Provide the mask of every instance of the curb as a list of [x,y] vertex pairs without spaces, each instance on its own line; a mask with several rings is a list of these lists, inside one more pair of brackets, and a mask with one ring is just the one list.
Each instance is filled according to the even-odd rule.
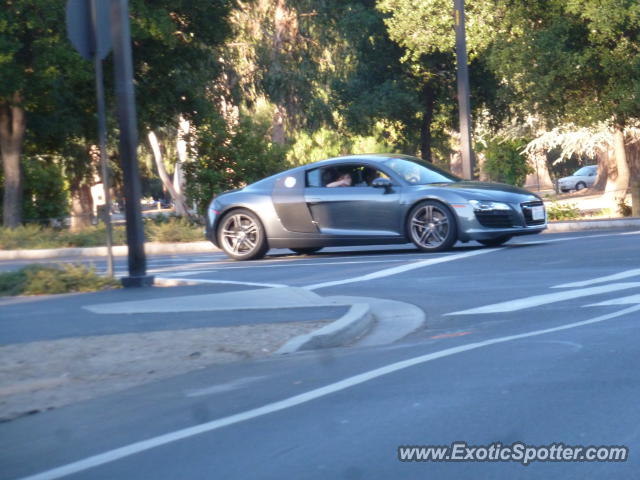
[[[30,250],[0,250],[0,260],[28,260],[64,258],[73,257],[98,257],[107,255],[107,247],[78,247],[73,248],[36,249]],[[544,233],[560,233],[592,230],[640,227],[640,218],[625,218],[621,219],[593,220],[550,222]],[[149,242],[145,243],[145,254],[205,253],[221,252],[210,241],[199,241],[201,242],[177,243],[165,243]],[[129,248],[125,245],[113,246],[113,256],[126,256]]]
[[374,324],[374,318],[369,305],[364,303],[357,303],[352,305],[348,312],[339,319],[326,326],[308,334],[298,336],[293,338],[287,342],[274,353],[276,354],[289,354],[304,350],[308,350],[337,347],[350,343],[367,333]]
[[[94,257],[107,255],[107,247],[86,247],[64,248],[44,249],[22,250],[0,250],[0,260],[46,259],[73,257]],[[200,242],[176,243],[167,243],[147,242],[144,246],[146,254],[165,254],[188,253],[209,253],[221,251],[208,241],[202,241]],[[128,246],[124,245],[112,246],[113,256],[126,256],[128,253]]]
[[552,222],[548,223],[548,228],[543,232],[548,233],[558,233],[607,229],[640,227],[640,218],[634,218],[611,219],[603,220],[593,220],[571,221],[566,221]]

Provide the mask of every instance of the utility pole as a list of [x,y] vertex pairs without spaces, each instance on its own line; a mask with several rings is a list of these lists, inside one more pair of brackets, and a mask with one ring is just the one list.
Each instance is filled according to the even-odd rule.
[[471,134],[470,93],[466,42],[465,25],[464,0],[454,0],[454,19],[456,35],[457,79],[457,86],[459,109],[460,143],[462,160],[463,174],[465,179],[474,179],[475,173],[475,161],[472,149]]
[[135,287],[152,286],[154,277],[146,274],[146,260],[144,248],[144,234],[140,204],[141,190],[137,152],[138,143],[135,102],[133,82],[133,71],[130,30],[127,0],[111,0],[111,11],[112,39],[114,54],[114,66],[118,119],[120,130],[120,146],[119,150],[124,182],[126,227],[128,250],[128,260],[129,276],[121,279],[124,287]]

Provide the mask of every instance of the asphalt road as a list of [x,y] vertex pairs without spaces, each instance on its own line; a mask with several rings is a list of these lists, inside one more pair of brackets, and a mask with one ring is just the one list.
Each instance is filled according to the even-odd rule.
[[[321,295],[357,295],[405,301],[420,306],[427,314],[427,327],[395,344],[378,347],[335,349],[210,368],[0,425],[0,478],[21,478],[41,472],[38,478],[271,479],[291,478],[320,479],[635,478],[640,468],[640,372],[635,366],[640,358],[640,272],[639,231],[613,231],[518,238],[503,248],[489,249],[470,243],[443,254],[426,255],[407,247],[334,249],[311,256],[293,256],[281,250],[259,262],[229,262],[221,254],[150,258],[150,271],[158,276],[202,281],[197,290],[282,285],[305,287]],[[626,462],[534,462],[527,467],[517,462],[399,462],[399,445],[448,445],[456,440],[477,446],[522,442],[528,445],[627,446],[630,454]]]

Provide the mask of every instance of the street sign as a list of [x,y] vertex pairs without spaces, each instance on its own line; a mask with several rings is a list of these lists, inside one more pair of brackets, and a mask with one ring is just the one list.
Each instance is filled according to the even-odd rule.
[[[68,38],[72,44],[84,59],[94,60],[97,55],[97,59],[104,59],[111,49],[110,14],[110,0],[67,0],[66,11],[66,21]],[[95,2],[96,13],[95,22],[96,33],[95,40],[92,31],[93,27],[91,3]]]

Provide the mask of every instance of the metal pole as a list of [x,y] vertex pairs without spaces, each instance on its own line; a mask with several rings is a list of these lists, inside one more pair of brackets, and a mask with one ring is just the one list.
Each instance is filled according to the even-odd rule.
[[464,0],[454,0],[454,18],[456,34],[457,78],[457,83],[459,110],[460,136],[460,141],[462,161],[463,175],[466,179],[473,179],[475,176],[475,161],[472,149],[471,138],[470,90],[469,85],[465,28]]
[[113,278],[113,263],[111,209],[110,186],[106,152],[106,121],[103,76],[102,60],[98,53],[100,51],[99,44],[100,40],[96,30],[98,25],[96,0],[90,0],[91,15],[92,35],[94,50],[94,61],[96,81],[97,112],[101,170],[101,174],[105,198],[105,212],[104,220],[106,228],[107,239],[107,275]]
[[120,157],[123,173],[125,200],[126,231],[128,247],[128,260],[129,276],[122,279],[123,286],[128,287],[149,286],[153,284],[153,276],[146,275],[146,259],[144,249],[144,233],[140,206],[141,190],[137,157],[137,147],[138,141],[137,134],[135,101],[133,83],[133,71],[128,6],[127,0],[113,0],[111,4],[112,38],[114,53],[114,65],[118,118],[120,130]]

